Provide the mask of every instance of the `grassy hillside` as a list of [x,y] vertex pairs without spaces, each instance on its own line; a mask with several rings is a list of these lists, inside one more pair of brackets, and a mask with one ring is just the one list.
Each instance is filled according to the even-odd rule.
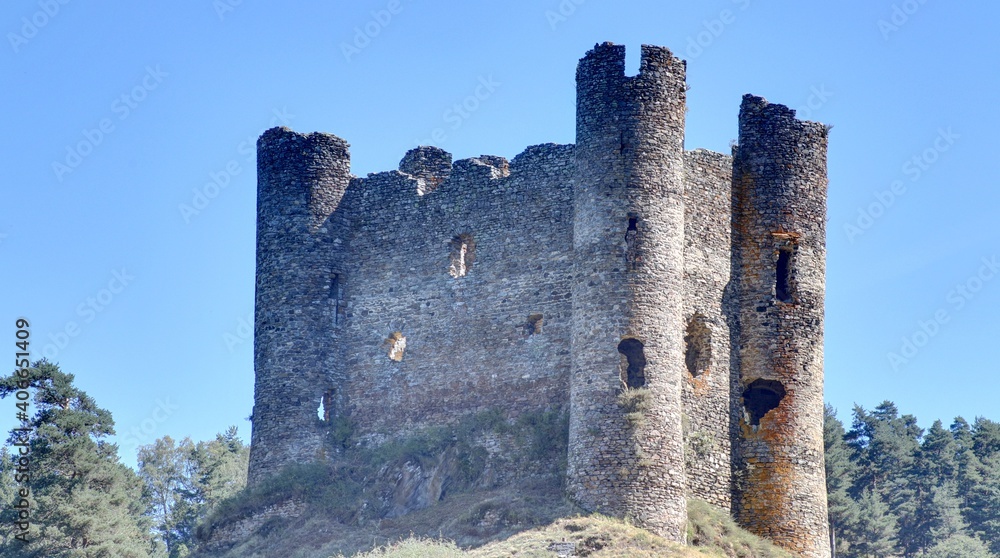
[[537,486],[530,494],[471,493],[403,517],[370,525],[348,527],[335,521],[315,517],[306,521],[274,521],[236,547],[218,555],[198,554],[207,558],[260,558],[278,556],[293,558],[324,558],[353,556],[359,558],[436,558],[469,557],[473,558],[585,556],[595,558],[609,557],[738,558],[793,558],[771,544],[740,529],[725,512],[700,501],[689,502],[688,547],[676,544],[622,521],[601,516],[579,516],[551,519],[554,515],[571,513],[571,506],[559,498],[559,494]]

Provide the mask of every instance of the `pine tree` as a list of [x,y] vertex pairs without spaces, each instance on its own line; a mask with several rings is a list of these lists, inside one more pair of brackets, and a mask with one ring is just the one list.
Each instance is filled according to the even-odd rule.
[[871,489],[878,493],[884,500],[889,501],[899,488],[899,483],[905,471],[911,466],[918,447],[918,441],[922,432],[916,425],[916,419],[911,415],[899,416],[896,406],[889,401],[885,401],[869,413],[859,406],[855,406],[852,428],[847,434],[845,439],[852,451],[852,459],[858,466],[858,473],[851,494],[857,498],[866,490]]
[[15,481],[14,474],[15,465],[12,460],[12,456],[5,446],[0,451],[0,507],[0,523],[3,527],[0,531],[0,549],[14,534],[14,530],[10,528],[17,519],[14,504],[19,487]]
[[[106,439],[115,433],[111,414],[98,406],[92,398],[73,386],[74,375],[62,373],[57,366],[42,360],[29,369],[35,412],[30,421],[31,491],[32,526],[28,533],[29,544],[8,540],[0,550],[0,555],[21,558],[87,558],[105,556],[124,558],[147,558],[152,547],[140,481],[133,471],[120,463],[116,446]],[[6,397],[17,390],[17,377],[13,375],[0,381],[0,397]]]
[[940,540],[921,557],[924,558],[994,558],[994,555],[989,552],[986,546],[978,539],[962,534],[958,534],[948,538]]
[[859,510],[859,519],[851,531],[851,555],[860,558],[887,558],[893,554],[896,531],[896,520],[889,512],[889,508],[874,490],[867,489],[862,494],[858,502]]
[[993,553],[1000,554],[1000,454],[993,454],[981,459],[977,472],[977,482],[970,488],[968,496],[968,509],[966,515],[969,521],[971,531],[977,534],[988,545]]
[[963,530],[965,526],[960,513],[961,502],[957,495],[957,469],[955,457],[957,449],[952,433],[945,429],[940,420],[935,422],[924,437],[909,468],[905,471],[899,491],[893,500],[897,505],[895,509],[899,524],[898,545],[906,557],[915,556],[934,545],[936,541],[946,538]]
[[850,451],[844,440],[846,432],[833,407],[828,404],[824,408],[824,432],[825,462],[828,508],[828,513],[831,533],[837,555],[845,554],[850,548],[849,539],[845,536],[859,519],[857,505],[847,492],[852,483],[856,468],[850,459]]

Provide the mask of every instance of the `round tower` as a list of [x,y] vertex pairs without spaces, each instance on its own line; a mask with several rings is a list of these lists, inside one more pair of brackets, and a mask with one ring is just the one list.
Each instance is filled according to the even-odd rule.
[[607,43],[598,45],[580,61],[577,71],[577,114],[574,251],[577,276],[573,290],[571,401],[567,488],[572,498],[589,510],[629,517],[672,540],[684,541],[686,515],[681,409],[681,381],[684,364],[684,332],[682,292],[684,235],[683,150],[685,107],[685,64],[664,48],[643,46],[639,75],[625,77],[625,47]]
[[348,144],[336,136],[320,133],[300,134],[285,128],[271,128],[258,139],[257,253],[254,348],[255,390],[248,483],[253,484],[291,463],[306,463],[321,457],[323,413],[329,417],[335,397],[332,389],[331,351],[333,329],[336,319],[341,278],[334,271],[339,240],[332,232],[329,218],[337,208],[351,178]]
[[827,130],[822,124],[797,120],[793,110],[747,94],[740,109],[738,146],[734,148],[733,179],[733,213],[734,277],[738,281],[739,351],[740,384],[733,407],[739,415],[739,439],[735,450],[736,488],[734,511],[741,525],[802,556],[820,558],[830,556],[825,485],[823,429],[823,328],[825,277],[826,175]]

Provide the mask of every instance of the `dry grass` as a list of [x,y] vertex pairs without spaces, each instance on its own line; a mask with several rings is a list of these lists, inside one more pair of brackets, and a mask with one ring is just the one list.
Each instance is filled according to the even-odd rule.
[[794,558],[791,554],[779,549],[772,544],[740,529],[725,512],[700,501],[692,501],[689,507],[689,547],[669,541],[622,521],[600,516],[577,517],[560,519],[546,526],[516,534],[508,538],[464,551],[452,542],[412,538],[356,556],[356,558],[449,558],[456,557],[479,558],[553,558],[570,555],[557,553],[557,546],[576,547],[572,556],[596,558],[626,557],[631,558],[663,557],[668,558]]

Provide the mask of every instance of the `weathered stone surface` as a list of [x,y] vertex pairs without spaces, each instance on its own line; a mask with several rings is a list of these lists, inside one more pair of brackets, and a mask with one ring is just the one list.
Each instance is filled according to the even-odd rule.
[[[821,124],[796,120],[794,111],[751,95],[744,95],[739,118],[739,145],[734,149],[733,196],[734,276],[738,277],[737,298],[739,330],[739,384],[744,397],[739,422],[738,450],[734,453],[737,474],[735,512],[738,520],[751,530],[807,557],[829,557],[823,440],[823,324],[826,249],[825,244],[827,177],[826,173],[827,129]],[[784,391],[778,406],[755,421],[750,411],[756,400],[770,399]],[[746,388],[759,385],[757,392]]]
[[255,531],[272,519],[287,519],[301,517],[307,506],[301,501],[289,500],[282,503],[269,506],[256,512],[252,515],[229,524],[213,529],[209,539],[202,545],[201,550],[210,551],[222,550],[249,539]]
[[[374,446],[435,426],[458,423],[480,410],[498,410],[507,421],[546,410],[569,414],[566,484],[570,497],[587,509],[628,517],[673,540],[684,541],[686,497],[701,498],[732,511],[744,525],[809,558],[828,555],[822,449],[822,331],[825,254],[826,131],[823,125],[795,120],[793,110],[746,95],[740,114],[740,140],[732,156],[684,148],[685,64],[664,48],[644,46],[638,76],[624,75],[625,48],[605,42],[586,54],[578,66],[576,145],[533,145],[512,160],[487,155],[456,161],[444,150],[423,146],[406,153],[397,170],[352,177],[346,142],[332,135],[271,129],[258,142],[258,236],[255,359],[256,378],[250,480],[253,484],[289,464],[337,458],[337,450],[323,440],[336,425],[351,424],[352,443]],[[425,506],[439,498],[453,469],[446,458],[437,465],[404,470],[391,497],[394,515]],[[498,449],[484,437],[490,482],[518,482],[510,472],[490,469]],[[534,474],[560,470],[559,460],[531,465]]]

